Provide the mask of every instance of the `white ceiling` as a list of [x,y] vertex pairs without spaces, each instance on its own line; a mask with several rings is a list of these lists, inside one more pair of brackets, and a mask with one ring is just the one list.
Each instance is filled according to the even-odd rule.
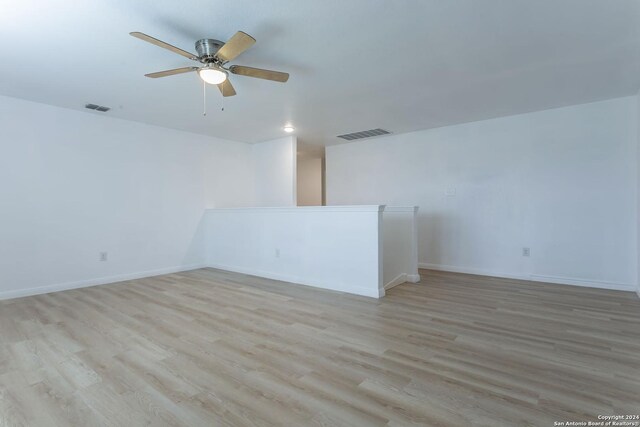
[[[0,0],[0,94],[81,110],[87,102],[113,107],[113,111],[101,114],[247,142],[258,142],[283,136],[282,125],[290,120],[297,128],[299,139],[308,144],[332,144],[341,142],[335,135],[379,127],[398,133],[634,94],[640,86],[640,2],[635,0],[269,0],[47,0]],[[208,92],[209,115],[202,117],[202,85],[196,74],[184,74],[155,80],[142,77],[145,73],[194,64],[189,60],[129,36],[129,31],[141,31],[193,52],[193,42],[204,37],[226,40],[239,29],[256,37],[257,43],[232,63],[290,72],[292,78],[284,84],[232,75],[238,95],[225,100],[225,112],[220,111],[221,97],[214,86]]]

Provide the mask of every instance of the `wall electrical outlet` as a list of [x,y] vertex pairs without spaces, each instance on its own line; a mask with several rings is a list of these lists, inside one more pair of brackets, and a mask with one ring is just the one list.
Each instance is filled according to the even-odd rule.
[[530,248],[526,247],[525,246],[522,250],[522,256],[527,257],[531,256],[530,255]]
[[277,248],[275,250],[275,256],[276,258],[280,258],[280,250],[281,249]]
[[106,252],[100,252],[99,257],[100,261],[102,262],[106,262],[108,259],[108,253]]

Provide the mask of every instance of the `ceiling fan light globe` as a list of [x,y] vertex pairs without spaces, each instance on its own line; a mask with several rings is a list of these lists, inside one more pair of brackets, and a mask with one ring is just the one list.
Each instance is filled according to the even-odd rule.
[[227,72],[216,68],[203,68],[198,71],[198,73],[201,79],[208,84],[217,85],[224,82],[227,78]]

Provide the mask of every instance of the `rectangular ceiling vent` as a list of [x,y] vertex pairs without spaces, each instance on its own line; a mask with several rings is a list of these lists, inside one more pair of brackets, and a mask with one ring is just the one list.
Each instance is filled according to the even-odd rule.
[[392,133],[383,129],[378,128],[370,130],[351,133],[337,136],[339,138],[350,141],[354,140],[374,137],[384,135]]
[[90,103],[85,105],[85,108],[97,111],[104,112],[109,111],[110,109],[110,107],[102,106]]

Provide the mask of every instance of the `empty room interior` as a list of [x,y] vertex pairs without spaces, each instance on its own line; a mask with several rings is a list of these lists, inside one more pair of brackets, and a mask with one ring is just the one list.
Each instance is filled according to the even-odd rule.
[[0,0],[0,426],[640,426],[640,0],[182,0]]

